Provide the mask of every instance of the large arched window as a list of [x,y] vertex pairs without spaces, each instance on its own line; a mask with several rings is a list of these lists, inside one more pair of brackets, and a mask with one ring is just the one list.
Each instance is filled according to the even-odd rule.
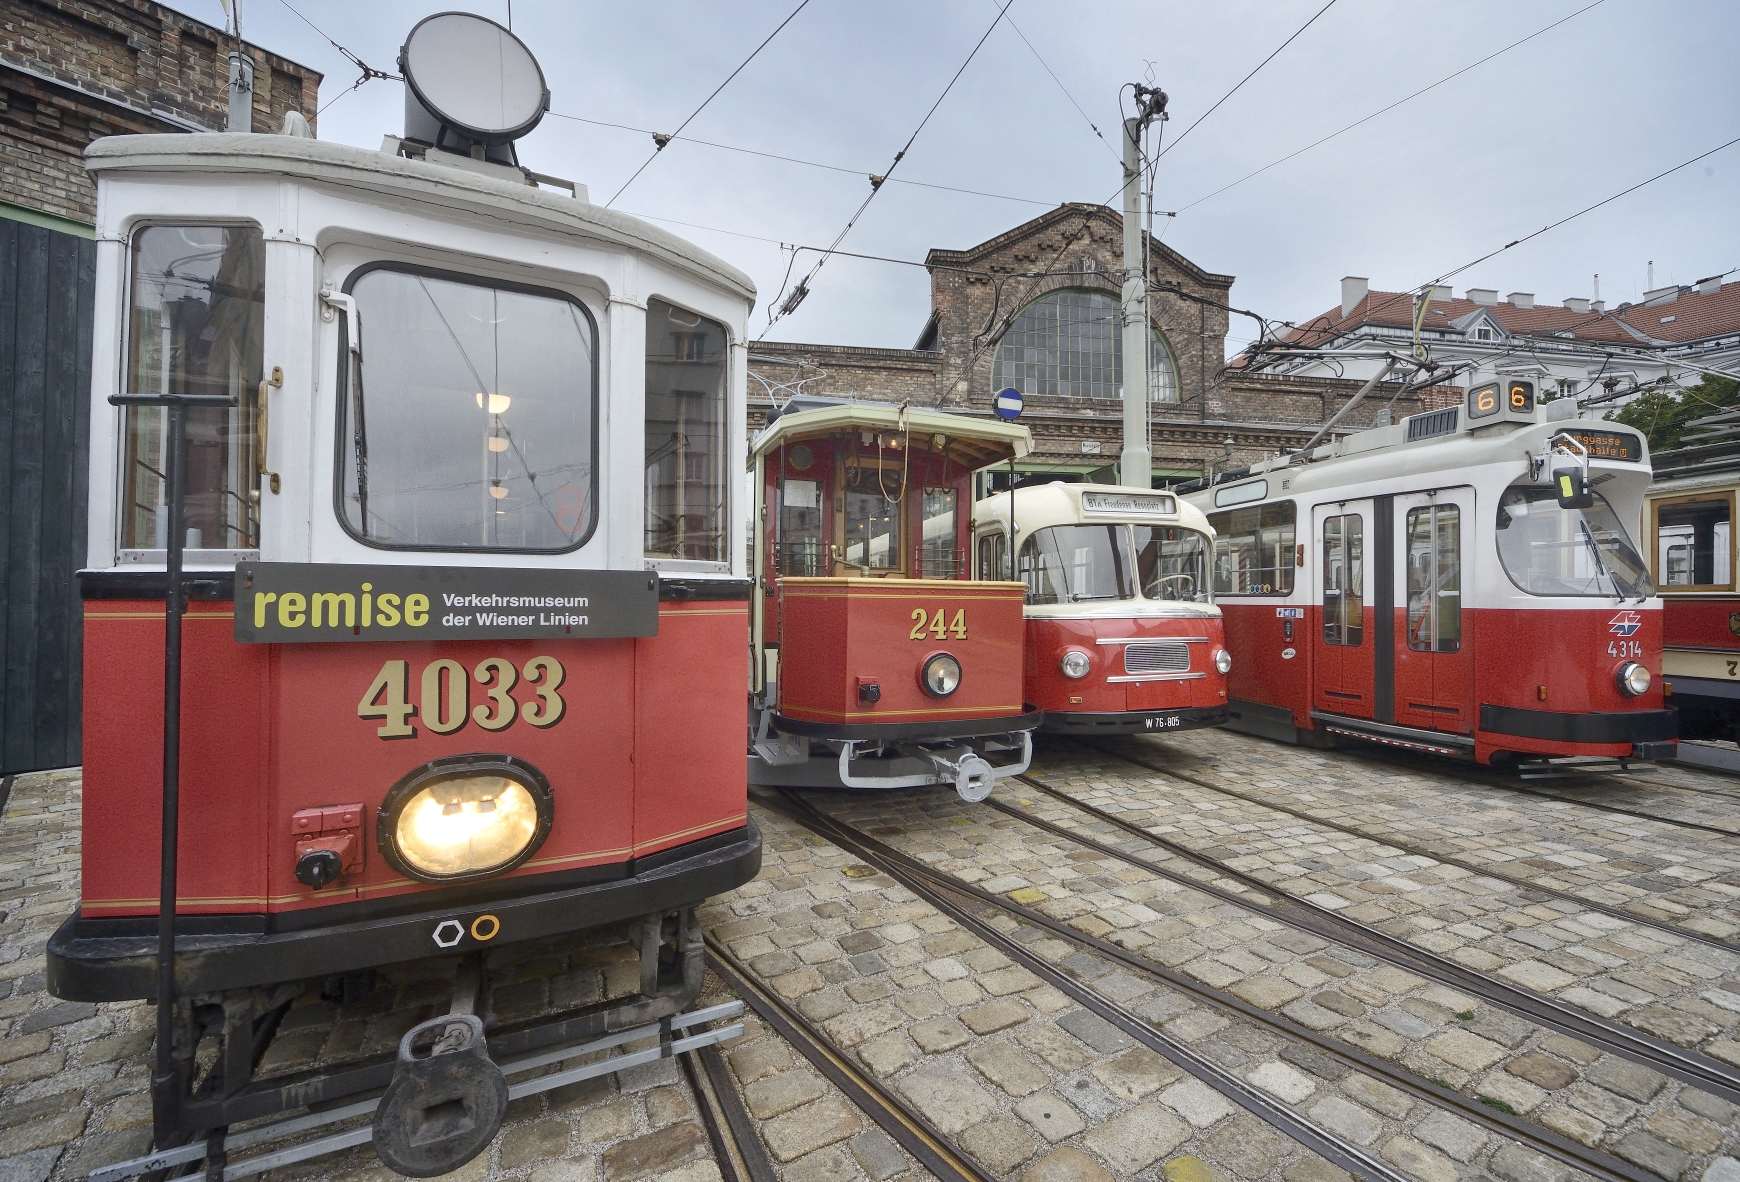
[[[1121,313],[1118,299],[1107,293],[1089,290],[1064,290],[1050,293],[1023,308],[998,343],[994,354],[992,381],[994,391],[1012,387],[1026,394],[1120,399],[1123,382]],[[1170,403],[1178,399],[1177,372],[1163,338],[1151,329],[1150,352],[1150,400]]]

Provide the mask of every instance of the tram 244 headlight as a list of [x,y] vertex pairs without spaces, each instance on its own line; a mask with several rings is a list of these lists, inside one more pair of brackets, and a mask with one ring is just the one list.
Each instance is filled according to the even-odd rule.
[[1647,691],[1651,683],[1651,675],[1647,668],[1635,662],[1626,662],[1620,665],[1616,673],[1617,686],[1623,695],[1633,697],[1640,696]]
[[921,669],[920,682],[927,693],[939,698],[949,696],[959,687],[962,677],[962,668],[959,661],[949,653],[937,653],[926,659]]
[[482,754],[441,758],[416,769],[392,786],[377,816],[376,843],[394,869],[417,881],[451,883],[490,877],[516,868],[532,855],[548,836],[553,817],[553,799],[546,777],[529,763],[511,756]]
[[1085,652],[1071,649],[1065,653],[1060,662],[1060,670],[1064,676],[1073,679],[1079,679],[1085,677],[1091,670],[1091,659]]

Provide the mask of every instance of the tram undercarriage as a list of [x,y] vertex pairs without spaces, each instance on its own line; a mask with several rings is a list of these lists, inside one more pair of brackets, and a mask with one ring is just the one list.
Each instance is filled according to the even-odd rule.
[[1032,759],[1032,727],[1041,716],[1037,711],[1018,720],[1024,729],[1008,729],[1011,720],[959,725],[957,734],[938,736],[934,726],[925,727],[923,737],[902,737],[900,726],[824,727],[781,718],[764,708],[754,721],[749,758],[749,784],[763,786],[881,790],[942,785],[952,786],[963,800],[973,804],[988,797],[997,780],[1025,773]]

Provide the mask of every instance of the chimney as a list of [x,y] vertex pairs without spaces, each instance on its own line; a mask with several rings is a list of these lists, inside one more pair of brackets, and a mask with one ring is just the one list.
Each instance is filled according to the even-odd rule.
[[1577,297],[1565,297],[1562,304],[1569,310],[1579,314],[1588,314],[1591,310],[1591,300]]
[[1437,285],[1432,290],[1430,296],[1430,301],[1434,302],[1439,301],[1448,301],[1452,299],[1452,288],[1448,285]]
[[1676,301],[1680,293],[1678,284],[1646,291],[1643,295],[1642,302],[1644,306],[1652,306]]
[[1593,312],[1602,314],[1605,310],[1605,301],[1597,299],[1590,302],[1590,307]]
[[1511,305],[1520,309],[1533,309],[1535,298],[1533,293],[1511,292],[1506,298]]
[[1366,297],[1369,289],[1368,278],[1348,276],[1341,279],[1341,315],[1345,320]]
[[1695,287],[1698,294],[1705,295],[1717,294],[1722,286],[1722,275],[1715,275],[1698,280]]
[[1467,289],[1466,298],[1477,305],[1490,306],[1495,306],[1499,303],[1497,289]]

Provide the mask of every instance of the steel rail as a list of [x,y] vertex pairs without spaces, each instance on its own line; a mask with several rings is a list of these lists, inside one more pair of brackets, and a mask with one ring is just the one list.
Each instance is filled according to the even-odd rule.
[[854,1063],[836,1049],[800,1012],[762,984],[710,932],[706,935],[708,967],[774,1030],[941,1182],[998,1182],[994,1176],[983,1171],[951,1146],[947,1138],[906,1102],[860,1071]]
[[1224,888],[1204,883],[999,802],[986,801],[1004,813],[1099,850],[1112,857],[1248,909],[1259,910],[1275,920],[1324,939],[1352,947],[1421,976],[1474,995],[1548,1029],[1580,1040],[1740,1104],[1740,1071],[1692,1049],[1683,1048],[1575,1008],[1525,988],[1492,979],[1445,958],[1298,897],[1239,870],[1023,776],[1025,784],[1180,857],[1278,900],[1276,904],[1262,904]]
[[850,831],[859,844],[910,865],[914,872],[967,896],[1000,909],[1091,952],[1120,963],[1227,1012],[1263,1026],[1291,1040],[1307,1044],[1344,1063],[1431,1104],[1456,1110],[1462,1117],[1608,1182],[1660,1182],[1646,1171],[1546,1129],[1519,1116],[1510,1115],[1384,1059],[1253,1004],[1101,938],[1090,936],[1060,921],[932,869],[888,847],[831,816],[832,826]]
[[1339,822],[1314,816],[1306,811],[1251,795],[1088,742],[1076,739],[1071,741],[1091,751],[1224,795],[1352,836],[1389,846],[1479,875],[1570,902],[1617,919],[1662,931],[1679,938],[1732,951],[1740,950],[1740,943],[1698,933],[1671,923],[1635,914],[1623,908],[1586,899],[1571,892],[1535,882],[1434,850],[1429,846],[1400,837],[1378,834]]
[[[1740,830],[1729,829],[1719,826],[1662,815],[1645,813],[1609,804],[1585,800],[1537,788],[1503,782],[1498,785],[1512,790],[1605,812],[1633,817],[1652,822],[1681,828],[1699,830],[1730,838],[1740,838]],[[1649,786],[1672,788],[1676,786],[1653,784]]]
[[695,1097],[702,1122],[724,1182],[778,1182],[778,1177],[715,1044],[710,1044],[678,1057]]
[[1406,1176],[1353,1144],[1299,1115],[1280,1101],[1180,1041],[1160,1031],[1118,1003],[1082,985],[945,894],[955,893],[1046,925],[1054,921],[933,870],[820,811],[783,790],[786,804],[763,802],[776,811],[874,866],[1000,952],[1149,1050],[1154,1051],[1240,1107],[1365,1182],[1406,1182]]

